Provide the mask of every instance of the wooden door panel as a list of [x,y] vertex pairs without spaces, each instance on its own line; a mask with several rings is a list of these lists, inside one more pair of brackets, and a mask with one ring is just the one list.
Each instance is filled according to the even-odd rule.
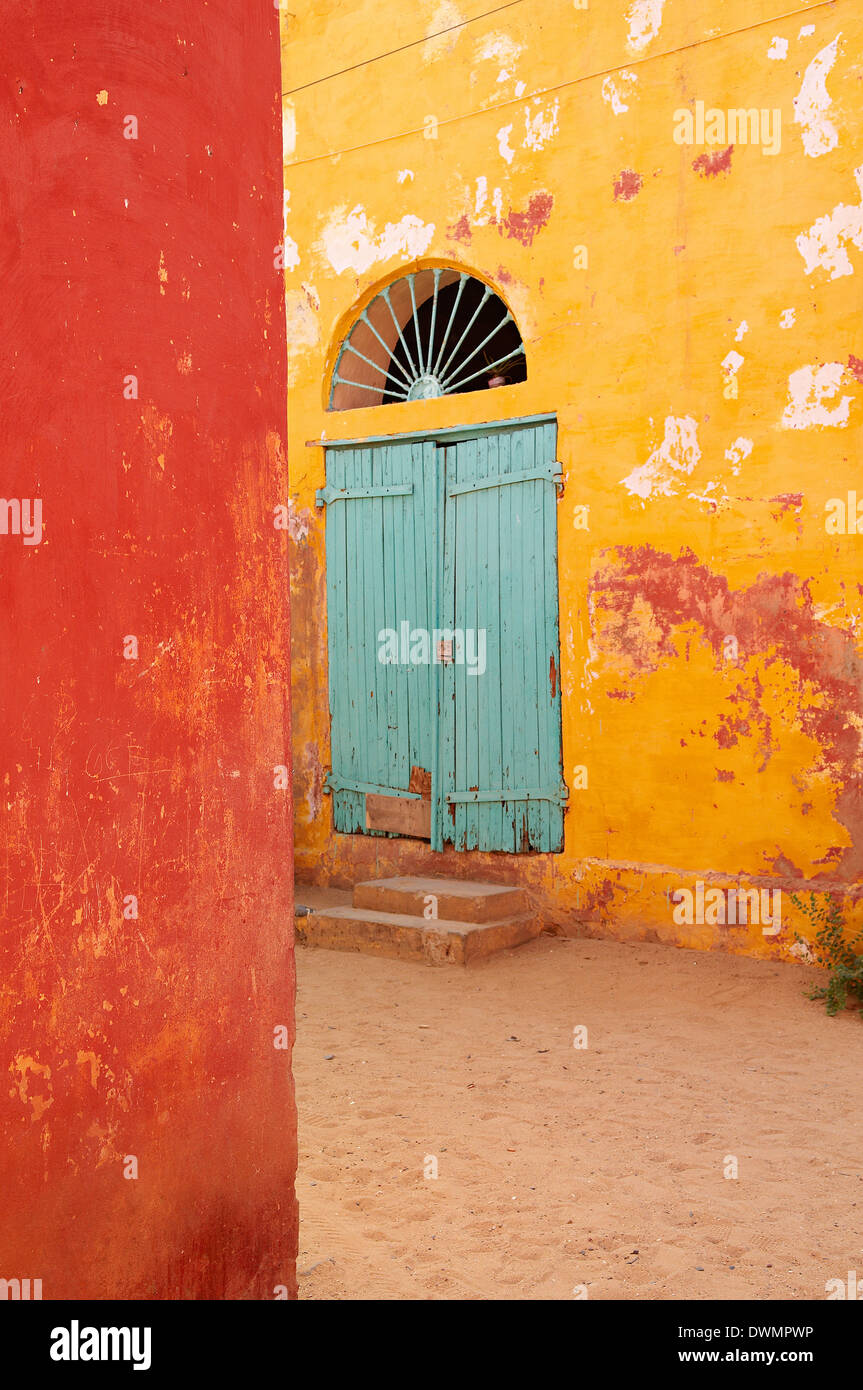
[[476,632],[475,650],[485,643],[485,671],[472,676],[468,662],[444,670],[442,685],[439,780],[441,788],[440,840],[457,848],[522,852],[529,850],[558,851],[562,848],[564,787],[562,782],[559,671],[555,461],[555,426],[551,424],[456,443],[446,449],[446,505],[444,535],[444,581],[446,622],[455,630]]

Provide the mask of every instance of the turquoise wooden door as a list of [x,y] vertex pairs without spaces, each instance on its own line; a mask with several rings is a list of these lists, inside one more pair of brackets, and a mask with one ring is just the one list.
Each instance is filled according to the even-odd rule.
[[[332,762],[330,777],[336,829],[351,832],[366,829],[365,798],[372,793],[408,797],[412,767],[431,771],[431,847],[519,852],[562,850],[565,789],[562,779],[557,585],[555,423],[484,427],[454,441],[427,439],[327,450],[327,486],[318,498],[328,506],[326,537]],[[382,632],[397,633],[395,662],[381,662]],[[426,660],[418,635],[427,631]]]
[[472,651],[483,659],[441,666],[438,798],[433,812],[434,842],[466,850],[559,851],[563,846],[563,807],[567,792],[562,781],[556,523],[556,426],[551,423],[465,439],[446,448],[442,602],[446,605],[444,626],[473,636]]
[[416,441],[375,447],[327,451],[327,486],[317,497],[327,505],[326,542],[332,769],[327,780],[333,795],[335,829],[345,832],[366,831],[366,796],[393,793],[408,798],[412,766],[431,770],[435,736],[436,668],[429,662],[411,662],[409,638],[405,662],[381,659],[392,655],[381,635],[393,631],[403,647],[403,624],[422,630],[432,627],[439,521],[443,509],[442,479],[437,472],[437,451],[433,443]]

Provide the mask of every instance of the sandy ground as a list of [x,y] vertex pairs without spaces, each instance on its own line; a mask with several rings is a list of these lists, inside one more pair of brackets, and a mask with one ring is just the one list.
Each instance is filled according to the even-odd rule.
[[[593,1299],[825,1299],[825,1281],[863,1270],[863,1022],[853,1013],[831,1019],[802,992],[820,974],[811,968],[643,945],[546,937],[469,969],[443,968],[298,947],[298,1040],[295,1063],[300,1121],[300,1297],[304,1299],[570,1299],[578,1285]],[[576,1026],[588,1027],[587,1049],[573,1048]],[[737,1159],[738,1178],[723,1176],[730,1155]]]

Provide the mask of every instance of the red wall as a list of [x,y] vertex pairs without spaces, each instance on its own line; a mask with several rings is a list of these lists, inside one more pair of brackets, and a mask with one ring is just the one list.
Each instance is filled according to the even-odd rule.
[[[287,499],[283,447],[286,388],[282,273],[273,265],[282,219],[278,11],[266,0],[66,0],[60,7],[19,0],[2,14],[4,84],[0,125],[0,462],[0,497],[43,500],[42,543],[0,534],[0,950],[2,954],[0,1194],[0,1277],[42,1278],[43,1297],[272,1298],[276,1284],[294,1291],[296,1138],[289,1051],[274,1048],[274,1027],[293,1024],[290,792],[274,788],[274,767],[289,761],[288,626],[285,532],[273,529],[273,506]],[[139,399],[123,398],[126,375],[137,375]],[[138,637],[138,660],[123,657],[126,636]],[[138,140],[123,138],[127,115],[138,120]]]

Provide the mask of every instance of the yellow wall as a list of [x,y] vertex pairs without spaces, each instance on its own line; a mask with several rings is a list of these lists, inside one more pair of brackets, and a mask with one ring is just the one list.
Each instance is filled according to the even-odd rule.
[[[476,22],[491,0],[351,0],[295,5],[283,17],[286,244],[298,874],[348,884],[358,873],[428,871],[518,879],[533,890],[550,923],[736,950],[787,953],[802,922],[787,894],[811,883],[845,894],[863,879],[863,803],[861,799],[863,536],[827,533],[825,503],[863,489],[860,445],[863,416],[863,168],[862,15],[856,0],[806,4],[784,19],[780,0],[611,0],[585,8],[568,0],[524,0]],[[314,490],[324,484],[324,452],[305,441],[463,424],[556,411],[567,487],[558,507],[564,774],[586,765],[588,788],[570,791],[565,852],[557,856],[434,855],[414,843],[336,836],[321,780],[329,758],[323,513],[314,509]],[[494,283],[513,310],[527,345],[527,382],[440,400],[331,413],[324,408],[336,352],[356,313],[387,279],[430,264],[458,264]],[[702,880],[709,886],[783,888],[783,932],[674,923],[668,894]],[[781,111],[781,147],[676,144],[676,110],[705,108]],[[320,83],[317,79],[403,45],[413,45]]]

